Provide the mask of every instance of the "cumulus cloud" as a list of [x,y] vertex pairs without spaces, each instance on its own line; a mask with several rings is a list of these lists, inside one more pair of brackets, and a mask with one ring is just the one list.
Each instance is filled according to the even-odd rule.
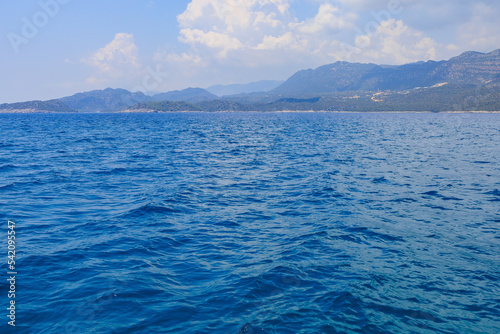
[[[212,57],[219,63],[229,63],[239,61],[248,61],[248,65],[258,59],[264,61],[264,65],[270,62],[281,63],[285,52],[287,57],[293,55],[301,59],[311,55],[321,55],[323,47],[336,39],[335,35],[354,28],[354,22],[358,16],[352,12],[345,12],[329,3],[322,3],[313,17],[300,21],[289,12],[292,0],[192,0],[182,14],[178,15],[178,20],[180,28],[179,40],[191,47],[190,52],[195,53],[206,59]],[[175,58],[170,54],[167,58],[171,60]],[[312,58],[313,63],[318,61]],[[321,61],[328,60],[324,57]]]
[[125,33],[117,33],[112,41],[108,44],[95,52],[89,57],[81,60],[85,63],[93,67],[95,70],[94,74],[87,79],[87,83],[92,84],[110,84],[120,79],[131,79],[137,77],[141,72],[142,65],[139,60],[138,53],[138,49],[134,41],[134,35]]
[[199,29],[205,32],[213,31],[218,33],[231,35],[234,38],[240,35],[248,35],[249,29],[254,30],[265,29],[269,27],[275,28],[283,22],[279,16],[283,15],[286,11],[289,5],[287,0],[192,0],[187,7],[186,11],[177,17],[179,24],[183,31],[194,29]]
[[[300,21],[290,13],[291,0],[192,0],[184,13],[177,16],[181,28],[179,40],[191,46],[191,52],[203,54],[204,59],[213,55],[220,62],[229,63],[235,59],[252,62],[260,58],[265,64],[274,61],[280,62],[292,55],[298,60],[307,57],[311,65],[321,64],[325,62],[340,60],[381,61],[392,63],[401,63],[409,61],[431,59],[436,58],[436,41],[393,17],[410,1],[404,0],[378,1],[336,1],[344,5],[343,9],[327,1],[319,4],[316,15]],[[344,8],[357,8],[378,9],[370,12],[368,31],[364,26],[358,13]],[[170,55],[169,60],[176,58]]]
[[251,47],[254,43],[261,42],[263,37],[267,35],[285,32],[286,15],[289,4],[289,0],[192,0],[185,12],[178,16],[178,21],[181,28],[180,41],[195,46],[207,47],[216,51],[219,56],[225,57],[228,51]]
[[345,29],[354,29],[354,22],[357,18],[356,13],[350,13],[343,15],[338,7],[335,7],[330,4],[322,4],[319,8],[317,15],[311,19],[305,21],[297,24],[292,24],[291,27],[295,28],[298,32],[308,34],[317,34],[321,32],[338,32]]
[[404,24],[401,20],[390,19],[381,22],[375,30],[364,35],[358,35],[353,46],[343,43],[341,46],[341,53],[337,53],[336,57],[346,60],[353,60],[392,64],[402,64],[416,61],[425,60],[436,59],[438,43],[421,32],[411,28]]
[[180,41],[188,44],[195,45],[197,44],[202,45],[214,50],[218,50],[217,56],[224,58],[227,54],[228,51],[241,49],[243,45],[236,37],[232,37],[226,34],[213,31],[204,32],[204,31],[197,29],[182,29],[180,32]]
[[294,38],[292,32],[288,32],[280,36],[269,36],[271,35],[264,36],[262,42],[253,49],[258,50],[273,50],[289,46],[294,42]]
[[[158,51],[154,59],[165,64],[170,68],[188,74],[189,78],[196,82],[196,76],[204,79],[217,77],[221,81],[239,82],[267,78],[282,79],[300,69],[322,65],[339,60],[393,64],[399,64],[421,60],[442,59],[455,55],[468,44],[471,50],[481,46],[485,48],[499,42],[496,32],[499,25],[494,17],[500,14],[486,5],[493,0],[481,0],[474,6],[470,1],[458,0],[452,3],[442,0],[319,0],[306,2],[302,0],[191,0],[184,12],[177,16],[179,27],[179,39],[187,48],[179,53],[165,49]],[[315,12],[299,19],[296,13],[298,3],[309,6],[315,6]],[[438,19],[442,13],[452,11],[466,21],[455,20],[453,15],[448,15],[445,20]],[[439,34],[444,26],[454,31],[446,31],[446,39]],[[483,17],[488,17],[488,23],[480,23]],[[466,10],[469,15],[458,15]]]

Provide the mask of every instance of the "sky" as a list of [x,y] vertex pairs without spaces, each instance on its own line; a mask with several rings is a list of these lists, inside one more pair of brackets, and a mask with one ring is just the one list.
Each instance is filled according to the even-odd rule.
[[448,59],[465,51],[489,52],[500,48],[500,0],[190,0],[1,0],[0,5],[0,103],[58,98],[79,92],[112,87],[151,94],[190,87],[206,88],[218,84],[247,83],[262,80],[285,80],[297,71],[339,61],[399,64],[420,61]]

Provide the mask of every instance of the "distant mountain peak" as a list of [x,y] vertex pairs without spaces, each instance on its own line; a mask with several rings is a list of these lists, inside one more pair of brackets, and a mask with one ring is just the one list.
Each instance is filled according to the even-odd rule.
[[485,55],[485,53],[478,52],[474,51],[466,51],[459,55],[450,59],[450,61],[460,61],[472,59],[476,59],[477,58]]
[[450,61],[455,61],[460,60],[458,61],[469,60],[475,60],[481,58],[497,57],[500,56],[500,49],[498,49],[488,53],[484,53],[475,51],[466,51],[459,55],[450,59]]
[[84,112],[96,112],[117,111],[144,101],[148,99],[147,96],[140,92],[133,93],[121,88],[116,89],[108,88],[101,90],[95,90],[87,92],[78,93],[71,96],[61,98],[60,101],[72,108]]

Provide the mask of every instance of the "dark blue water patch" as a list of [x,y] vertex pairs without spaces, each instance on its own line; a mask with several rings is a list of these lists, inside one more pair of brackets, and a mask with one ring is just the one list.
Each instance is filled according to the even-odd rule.
[[391,202],[400,203],[411,203],[418,202],[418,200],[413,198],[399,198],[395,199],[389,201]]
[[459,201],[463,200],[463,199],[456,197],[450,196],[452,197],[442,195],[437,191],[436,191],[432,190],[434,191],[429,191],[422,194],[429,198],[432,197],[437,197],[445,201]]
[[426,204],[425,206],[429,208],[442,211],[446,211],[453,210],[452,208],[448,208],[443,206],[437,205]]
[[[467,115],[458,129],[447,120],[448,114],[395,114],[177,113],[172,114],[0,115],[0,128],[9,142],[0,142],[0,220],[14,219],[17,226],[19,281],[18,333],[251,333],[498,333],[499,321],[500,272],[498,262],[500,232],[497,202],[500,198],[498,115]],[[7,285],[0,282],[0,289],[6,293]]]
[[491,195],[491,197],[487,199],[489,200],[487,201],[494,202],[500,201],[500,190],[496,189],[484,193],[487,195]]
[[0,191],[6,191],[10,190],[9,191],[14,189],[16,185],[16,183],[10,183],[8,184],[0,185]]
[[166,206],[163,206],[146,204],[136,209],[130,211],[125,214],[123,218],[131,218],[145,216],[150,216],[154,214],[158,214],[162,216],[166,215],[165,214],[182,212],[182,210],[177,209]]
[[4,165],[0,165],[0,172],[6,172],[13,171],[17,168],[19,167],[11,164],[2,164]]
[[383,177],[373,178],[371,182],[375,184],[388,183],[390,182],[386,179],[386,178],[382,176]]
[[490,195],[497,196],[495,197],[500,197],[500,190],[496,189],[494,189],[494,190],[486,192],[485,194]]

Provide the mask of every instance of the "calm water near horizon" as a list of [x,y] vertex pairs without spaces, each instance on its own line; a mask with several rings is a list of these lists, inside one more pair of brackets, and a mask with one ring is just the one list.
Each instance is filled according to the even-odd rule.
[[[3,225],[2,248],[5,255],[0,278],[1,333],[247,333],[500,333],[500,114],[334,113],[172,113],[164,114],[0,114],[0,219]],[[7,325],[7,220],[16,223],[16,330]]]

